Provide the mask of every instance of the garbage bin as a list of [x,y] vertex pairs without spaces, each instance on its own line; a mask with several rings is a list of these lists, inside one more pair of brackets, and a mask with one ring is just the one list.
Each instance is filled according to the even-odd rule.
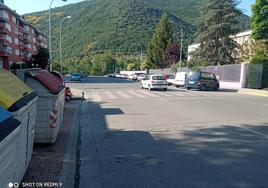
[[35,136],[34,143],[54,143],[56,140],[59,132],[63,117],[64,103],[64,87],[61,81],[47,71],[43,70],[33,70],[25,73],[24,82],[36,92],[38,96],[37,114],[37,118],[35,126]]
[[12,117],[11,113],[6,110],[0,106],[0,160],[0,187],[7,188],[9,183],[14,181],[14,177],[16,176],[16,172],[18,164],[19,161],[17,160],[16,156],[18,156],[17,149],[19,141],[19,137],[20,129],[21,122],[13,118]]
[[36,93],[13,74],[5,70],[0,70],[0,105],[11,113],[15,119],[19,120],[21,123],[19,130],[19,135],[17,149],[16,149],[18,154],[16,156],[18,162],[16,168],[16,174],[13,179],[14,182],[21,182],[22,179],[30,162],[32,154],[33,147],[34,133],[34,126],[36,119],[37,102],[37,98],[38,98]]

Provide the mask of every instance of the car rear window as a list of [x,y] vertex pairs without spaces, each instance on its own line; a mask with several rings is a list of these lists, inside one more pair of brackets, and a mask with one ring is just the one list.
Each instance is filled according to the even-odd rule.
[[163,76],[153,76],[152,79],[155,80],[164,80]]
[[79,74],[73,74],[73,76],[82,76]]
[[200,79],[200,72],[189,72],[187,75],[187,79],[190,80],[191,80],[195,81]]

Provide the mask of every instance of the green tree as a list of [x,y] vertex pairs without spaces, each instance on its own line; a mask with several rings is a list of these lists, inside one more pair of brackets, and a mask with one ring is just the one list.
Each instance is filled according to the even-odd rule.
[[81,60],[78,65],[78,72],[89,74],[91,73],[91,62],[89,58],[85,57],[82,59]]
[[253,14],[252,17],[252,28],[253,32],[252,35],[255,40],[268,40],[268,0],[256,0],[256,2],[252,7]]
[[32,56],[32,61],[35,67],[39,67],[43,69],[46,69],[48,65],[49,53],[47,48],[40,47],[38,50],[38,53]]
[[220,64],[230,64],[235,63],[236,58],[234,56],[234,52],[237,44],[231,37],[239,32],[238,19],[241,13],[237,8],[236,10],[237,0],[209,0],[208,4],[202,8],[202,16],[198,22],[197,41],[201,45],[194,54],[195,61],[201,62],[207,64],[215,65]]
[[116,65],[116,61],[110,54],[106,53],[104,54],[98,54],[94,55],[91,61],[92,63],[92,69],[94,74],[102,75],[110,73],[113,73],[115,65]]
[[140,70],[145,70],[150,68],[149,63],[147,60],[146,58],[146,60],[142,62],[140,66]]
[[167,13],[165,12],[161,18],[158,26],[156,29],[155,33],[149,44],[147,52],[147,58],[149,63],[152,68],[165,68],[166,66],[166,62],[165,51],[168,46],[173,42],[173,37],[172,26],[169,20]]
[[130,63],[129,65],[128,63],[127,69],[128,71],[132,71],[135,70],[135,64],[134,63]]

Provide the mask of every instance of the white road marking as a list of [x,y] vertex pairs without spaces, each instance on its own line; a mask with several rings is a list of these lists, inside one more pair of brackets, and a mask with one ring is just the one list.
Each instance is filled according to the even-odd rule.
[[152,93],[160,96],[168,97],[172,97],[172,95],[167,93],[168,92],[162,91],[156,91]]
[[109,91],[104,92],[104,94],[110,99],[117,99],[117,97],[113,95],[113,93]]
[[185,96],[185,94],[183,93],[178,92],[174,91],[175,92],[169,92],[167,93],[175,96]]
[[143,90],[139,90],[138,92],[139,92],[152,97],[159,97],[159,96],[154,94],[151,92]]
[[264,137],[266,139],[268,139],[268,135],[262,133],[258,131],[252,130],[252,129],[241,126],[238,127],[242,129],[243,129],[256,134],[257,135]]
[[128,95],[124,92],[126,91],[116,91],[116,93],[121,97],[126,98],[130,98],[132,97]]
[[135,91],[129,90],[128,93],[130,93],[135,96],[141,98],[147,97],[142,94],[138,93]]
[[99,92],[92,92],[92,96],[93,100],[97,101],[101,101],[101,97]]

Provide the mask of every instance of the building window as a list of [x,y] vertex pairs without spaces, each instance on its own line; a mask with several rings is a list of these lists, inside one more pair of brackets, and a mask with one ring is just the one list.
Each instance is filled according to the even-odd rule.
[[18,45],[19,45],[19,42],[18,38],[15,38],[15,44]]
[[15,53],[18,57],[20,53],[19,50],[19,49],[16,49]]
[[3,61],[4,60],[0,59],[0,70],[3,69]]
[[14,31],[17,36],[18,34],[18,29],[19,28],[15,27]]
[[24,26],[24,31],[26,32],[30,32],[30,27],[28,26]]
[[12,20],[13,24],[17,24],[17,20],[15,16],[12,16]]
[[27,49],[32,49],[30,44],[26,44],[25,47],[29,48]]
[[11,32],[11,25],[7,23],[5,23],[5,28],[9,31]]
[[9,17],[8,13],[4,10],[0,10],[0,17],[5,19],[9,19]]
[[10,42],[8,43],[12,43],[12,37],[8,35],[5,35],[5,39],[8,41]]
[[13,55],[13,49],[10,47],[5,48],[7,49],[7,52],[11,55]]

